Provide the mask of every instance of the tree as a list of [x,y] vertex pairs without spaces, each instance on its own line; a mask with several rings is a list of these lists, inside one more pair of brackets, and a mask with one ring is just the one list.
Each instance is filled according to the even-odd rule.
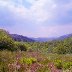
[[14,46],[14,42],[12,38],[10,36],[8,32],[2,29],[0,29],[0,50],[6,50],[4,49],[8,50],[12,50],[11,51],[15,50]]
[[20,42],[15,42],[15,44],[18,50],[25,51],[27,51],[27,48],[24,43]]

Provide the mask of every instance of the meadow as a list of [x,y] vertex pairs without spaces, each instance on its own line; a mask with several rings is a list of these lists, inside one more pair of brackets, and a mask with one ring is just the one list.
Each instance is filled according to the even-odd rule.
[[30,52],[18,51],[14,52],[3,50],[5,51],[0,51],[0,72],[72,72],[72,55],[70,54],[63,55],[55,54],[50,54],[52,53],[48,54],[43,54],[39,52]]

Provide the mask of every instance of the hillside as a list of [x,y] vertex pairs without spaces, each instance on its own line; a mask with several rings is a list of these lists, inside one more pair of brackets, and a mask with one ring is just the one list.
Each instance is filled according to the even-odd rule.
[[58,37],[51,37],[49,38],[45,37],[41,38],[43,37],[35,38],[31,38],[37,42],[47,42],[57,40],[63,40],[67,38],[72,37],[72,34],[68,34]]
[[49,38],[45,37],[33,38],[29,38],[25,36],[16,34],[10,34],[12,38],[16,41],[31,42],[47,42],[55,40],[63,40],[72,36],[72,34],[69,34],[58,37],[53,37]]
[[25,42],[32,42],[36,41],[32,39],[25,36],[20,35],[16,34],[10,34],[12,38],[16,41],[22,42],[20,41]]
[[56,39],[58,40],[63,40],[67,38],[72,37],[72,34],[68,34],[61,36]]
[[33,39],[37,42],[46,42],[51,41],[57,38],[48,38],[42,37],[44,38],[40,37],[38,38],[31,38]]
[[65,40],[60,40],[56,39],[51,41],[45,42],[39,42],[29,43],[25,43],[25,44],[30,50],[34,51],[38,51],[44,53],[52,53],[63,54],[67,54],[72,53],[72,36],[69,37],[64,39]]

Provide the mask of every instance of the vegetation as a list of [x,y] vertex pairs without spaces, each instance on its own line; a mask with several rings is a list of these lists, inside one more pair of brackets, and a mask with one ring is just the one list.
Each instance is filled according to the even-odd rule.
[[56,40],[48,42],[22,42],[24,41],[20,42],[13,40],[13,39],[8,32],[2,29],[0,29],[0,72],[72,72],[72,37],[67,38],[63,40]]
[[27,51],[27,47],[25,46],[23,42],[14,42],[15,43],[15,47],[18,49],[16,50]]
[[11,37],[7,31],[0,29],[0,50],[7,50],[14,51],[19,50],[23,51],[21,50],[26,51],[27,49],[24,44],[19,42],[15,42]]
[[68,54],[69,55],[65,55],[51,54],[46,54],[48,55],[37,52],[26,52],[18,51],[14,52],[16,51],[13,52],[4,50],[5,51],[0,51],[0,72],[29,72],[27,71],[33,72],[31,71],[36,72],[53,72],[53,71],[57,72],[55,71],[60,72],[58,71],[63,72],[63,71],[66,72],[67,71],[72,72],[72,55]]
[[0,32],[0,50],[6,50],[4,49],[10,50],[11,50],[11,51],[15,49],[14,45],[14,41],[12,39],[9,35],[9,33],[4,30],[1,29]]
[[71,37],[69,38],[68,38],[64,40],[60,40],[47,42],[41,42],[43,43],[36,42],[32,43],[34,42],[30,43],[32,42],[25,42],[25,44],[28,48],[29,49],[32,51],[38,51],[44,53],[51,53],[64,54],[71,54],[72,52],[72,44],[71,46],[72,42],[72,37]]

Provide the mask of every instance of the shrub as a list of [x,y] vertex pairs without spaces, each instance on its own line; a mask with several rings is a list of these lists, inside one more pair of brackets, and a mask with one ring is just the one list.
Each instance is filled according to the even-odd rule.
[[60,54],[66,54],[66,48],[62,47],[64,46],[58,45],[54,50],[55,53]]
[[60,60],[55,60],[54,62],[55,66],[59,69],[62,69],[63,65],[62,66],[62,61]]
[[18,42],[15,42],[15,47],[16,45],[17,49],[23,51],[27,51],[27,47],[23,44],[25,43]]
[[37,59],[30,57],[32,58],[23,58],[19,61],[22,63],[25,63],[29,65],[31,65],[31,64],[36,62],[37,60]]
[[6,50],[4,49],[8,50],[12,50],[11,51],[15,50],[14,46],[14,42],[8,33],[9,32],[3,31],[5,30],[0,30],[0,50]]
[[68,69],[72,66],[72,62],[64,62],[63,67],[64,69]]

